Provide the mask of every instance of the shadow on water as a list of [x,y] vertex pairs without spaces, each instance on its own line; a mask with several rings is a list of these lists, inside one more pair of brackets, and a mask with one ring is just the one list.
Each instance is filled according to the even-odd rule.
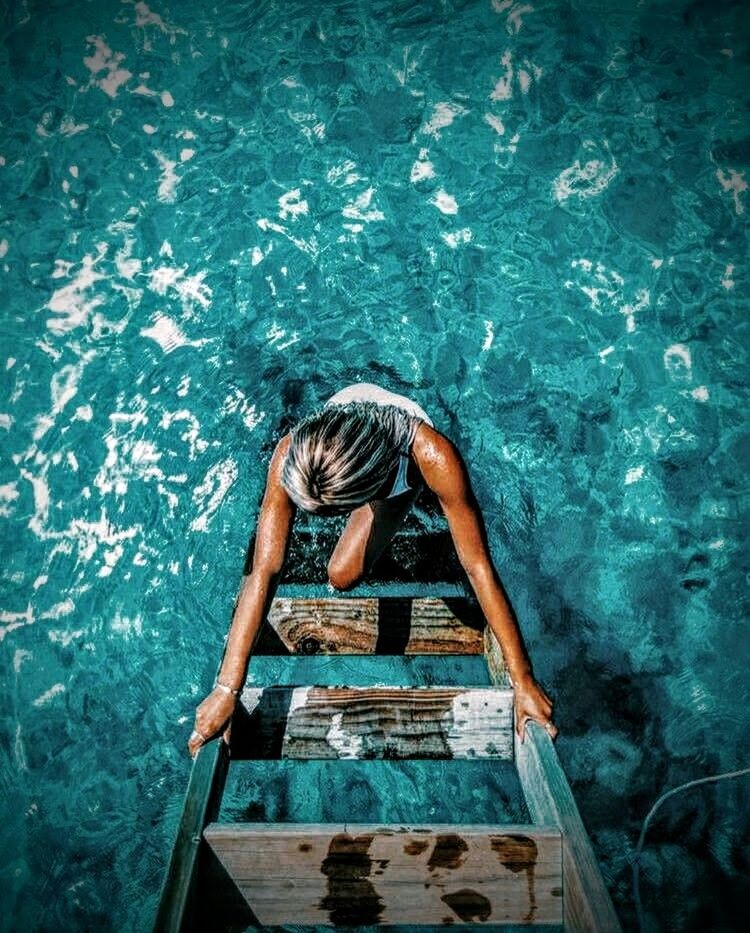
[[[670,671],[637,671],[627,650],[593,643],[599,630],[590,617],[565,601],[558,589],[558,582],[536,569],[532,599],[539,607],[545,639],[564,639],[567,661],[552,674],[556,720],[561,730],[556,745],[625,930],[638,930],[632,883],[632,854],[646,814],[661,793],[683,782],[723,770],[716,754],[703,757],[697,770],[694,757],[676,757],[665,741],[664,711],[672,708],[663,676]],[[647,930],[678,930],[684,933],[736,933],[750,894],[750,854],[742,846],[743,828],[732,821],[747,822],[749,789],[735,782],[735,787],[705,787],[682,796],[663,811],[650,829],[641,863],[641,889]],[[621,831],[612,832],[612,813],[621,813]]]

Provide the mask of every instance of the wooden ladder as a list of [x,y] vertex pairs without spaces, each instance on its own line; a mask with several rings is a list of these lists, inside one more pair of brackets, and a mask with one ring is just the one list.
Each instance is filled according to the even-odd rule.
[[184,810],[156,921],[157,931],[244,929],[249,925],[304,924],[332,926],[473,924],[538,925],[584,933],[613,933],[621,929],[551,738],[535,724],[528,725],[524,744],[519,742],[513,729],[513,694],[495,637],[462,584],[402,584],[363,586],[339,596],[320,584],[279,587],[252,654],[303,655],[431,654],[482,655],[486,662],[490,686],[246,686],[232,724],[231,767],[247,759],[458,758],[467,762],[501,758],[515,763],[531,821],[521,825],[464,823],[415,824],[224,822],[217,821],[229,760],[226,743],[217,740],[199,750],[192,769]]

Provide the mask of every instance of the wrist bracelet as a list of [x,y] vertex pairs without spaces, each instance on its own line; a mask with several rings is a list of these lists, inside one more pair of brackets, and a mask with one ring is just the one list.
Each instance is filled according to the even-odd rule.
[[217,688],[223,691],[224,693],[233,695],[235,697],[240,695],[241,690],[233,688],[221,682],[217,679],[214,685],[215,690]]

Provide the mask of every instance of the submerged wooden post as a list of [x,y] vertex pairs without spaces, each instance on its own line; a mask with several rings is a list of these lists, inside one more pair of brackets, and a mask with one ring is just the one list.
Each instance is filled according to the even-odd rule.
[[225,782],[229,758],[227,744],[220,739],[199,748],[193,763],[181,818],[167,873],[160,897],[158,912],[154,926],[154,933],[177,933],[190,928],[190,917],[193,912],[196,894],[195,885],[203,828],[217,816]]

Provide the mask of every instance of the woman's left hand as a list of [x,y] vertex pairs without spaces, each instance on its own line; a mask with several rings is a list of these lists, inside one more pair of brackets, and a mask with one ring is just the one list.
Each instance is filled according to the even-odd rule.
[[515,701],[515,716],[516,730],[522,742],[524,741],[526,723],[530,720],[538,722],[547,732],[552,740],[559,733],[551,718],[553,704],[547,694],[533,678],[530,676],[514,685]]

